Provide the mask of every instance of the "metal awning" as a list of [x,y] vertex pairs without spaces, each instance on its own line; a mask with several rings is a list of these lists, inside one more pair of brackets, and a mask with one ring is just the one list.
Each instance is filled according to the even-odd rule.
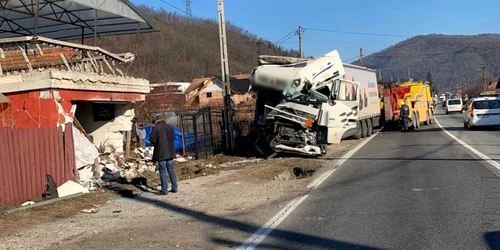
[[0,0],[0,38],[5,38],[19,36],[42,36],[55,39],[73,39],[77,38],[109,35],[113,35],[149,32],[154,31],[153,24],[137,11],[133,4],[126,0]]

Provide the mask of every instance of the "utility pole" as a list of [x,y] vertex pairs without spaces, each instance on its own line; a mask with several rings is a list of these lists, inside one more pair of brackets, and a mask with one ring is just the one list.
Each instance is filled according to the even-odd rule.
[[487,88],[485,78],[485,73],[486,65],[482,64],[484,65],[481,65],[482,71],[482,76],[483,90],[486,90]]
[[192,16],[191,5],[191,0],[185,0],[186,6],[186,12],[188,16]]
[[233,111],[231,101],[231,95],[230,80],[228,60],[227,45],[226,29],[225,25],[224,6],[223,0],[217,0],[219,27],[220,46],[221,64],[222,81],[224,82],[224,110],[223,114],[224,124],[224,134],[226,145],[226,151],[233,152],[235,144],[234,138],[233,125]]
[[379,82],[383,81],[382,80],[382,75],[381,70],[378,71],[379,75]]
[[363,66],[363,49],[361,46],[360,51],[360,56],[359,60],[360,62],[360,66]]
[[298,26],[298,32],[299,46],[299,50],[300,58],[303,58],[303,52],[302,39],[303,31],[301,26]]

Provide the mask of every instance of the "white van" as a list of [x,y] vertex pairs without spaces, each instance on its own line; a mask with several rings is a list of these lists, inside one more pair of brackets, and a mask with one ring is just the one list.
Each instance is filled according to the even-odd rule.
[[473,100],[466,108],[466,112],[464,115],[464,127],[471,129],[475,127],[484,126],[500,126],[500,97],[478,97]]
[[448,114],[452,112],[462,112],[463,104],[461,99],[448,99],[446,103],[446,114]]

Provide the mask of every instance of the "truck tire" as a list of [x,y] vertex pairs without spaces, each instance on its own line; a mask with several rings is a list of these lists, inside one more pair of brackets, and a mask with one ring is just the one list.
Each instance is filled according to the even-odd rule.
[[411,124],[410,130],[416,130],[418,128],[417,125],[417,119],[415,113],[413,113],[412,118],[412,126]]
[[424,121],[424,125],[429,125],[430,123],[430,117],[429,112],[426,112],[426,120]]
[[365,138],[367,135],[367,127],[366,120],[362,120],[361,123],[361,132],[362,130],[361,138]]
[[356,128],[356,132],[354,136],[352,137],[355,139],[361,139],[362,137],[362,125],[360,124],[363,124],[359,121],[357,121]]
[[367,119],[366,121],[367,125],[366,128],[367,126],[367,137],[370,137],[373,133],[373,123],[371,119]]

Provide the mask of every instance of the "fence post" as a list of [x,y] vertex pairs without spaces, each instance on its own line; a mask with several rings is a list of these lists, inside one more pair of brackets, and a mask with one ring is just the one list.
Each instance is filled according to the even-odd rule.
[[210,135],[212,147],[213,155],[215,155],[215,146],[213,130],[212,117],[211,110],[212,109],[208,108],[208,119],[210,131]]
[[208,158],[208,152],[207,147],[208,145],[206,137],[207,135],[207,129],[206,118],[207,110],[209,110],[208,106],[207,108],[204,108],[202,113],[201,113],[203,120],[203,148],[205,155],[206,158]]
[[184,125],[184,114],[180,114],[180,124],[182,145],[182,149],[183,155],[184,157],[186,154],[186,144],[185,140]]
[[193,124],[193,129],[194,139],[194,143],[195,159],[197,160],[199,159],[198,150],[198,140],[197,127],[196,114],[194,114],[193,116],[192,114]]

